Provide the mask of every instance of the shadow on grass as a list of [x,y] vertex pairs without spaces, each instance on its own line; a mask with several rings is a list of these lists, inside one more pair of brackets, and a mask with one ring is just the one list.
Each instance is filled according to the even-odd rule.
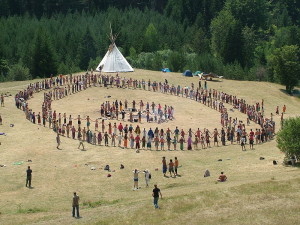
[[300,90],[297,89],[293,90],[291,94],[289,93],[284,89],[279,89],[281,92],[287,95],[291,96],[300,97]]

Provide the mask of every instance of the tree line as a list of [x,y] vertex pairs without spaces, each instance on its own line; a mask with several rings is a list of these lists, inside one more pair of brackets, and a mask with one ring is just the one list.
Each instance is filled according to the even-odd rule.
[[167,67],[176,72],[189,69],[194,71],[198,70],[216,73],[230,79],[249,80],[265,80],[285,84],[288,92],[292,92],[293,88],[298,84],[300,75],[299,59],[300,55],[300,1],[288,0],[275,1],[259,0],[120,0],[109,1],[105,0],[43,0],[39,1],[25,0],[0,0],[0,81],[29,79],[39,77],[46,77],[52,74],[69,73],[95,68],[107,50],[109,43],[108,36],[110,22],[115,33],[120,33],[116,44],[134,67],[155,70]]

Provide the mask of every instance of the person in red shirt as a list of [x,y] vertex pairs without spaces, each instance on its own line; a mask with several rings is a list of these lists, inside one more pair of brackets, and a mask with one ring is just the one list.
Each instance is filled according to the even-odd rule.
[[120,132],[123,136],[123,126],[121,122],[118,126],[119,133]]
[[226,175],[222,172],[221,173],[218,180],[220,182],[225,182],[227,179]]
[[136,145],[136,149],[138,149],[139,151],[140,147],[140,138],[138,134],[135,139]]
[[253,149],[254,139],[254,133],[252,129],[251,128],[249,135],[249,139],[250,149]]

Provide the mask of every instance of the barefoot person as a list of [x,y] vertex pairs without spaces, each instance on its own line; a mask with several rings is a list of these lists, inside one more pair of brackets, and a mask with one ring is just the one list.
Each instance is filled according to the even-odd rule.
[[160,190],[155,183],[152,195],[154,199],[154,203],[153,201],[154,205],[155,209],[161,208],[158,206],[159,194],[162,200],[162,195]]

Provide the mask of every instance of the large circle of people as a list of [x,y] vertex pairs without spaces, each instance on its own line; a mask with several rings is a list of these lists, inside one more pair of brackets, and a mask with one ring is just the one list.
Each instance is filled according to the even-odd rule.
[[[152,145],[157,150],[165,150],[165,143],[168,150],[203,149],[211,147],[210,141],[219,147],[219,143],[224,146],[228,143],[236,143],[242,145],[242,150],[246,150],[245,146],[249,141],[250,149],[255,144],[263,143],[273,138],[275,131],[275,124],[272,113],[270,119],[264,118],[264,101],[258,102],[254,105],[247,104],[245,100],[221,91],[208,89],[206,81],[200,80],[197,88],[193,82],[190,87],[170,84],[167,79],[163,82],[140,80],[105,74],[95,74],[91,72],[84,75],[69,75],[54,77],[30,84],[25,90],[19,92],[15,97],[16,107],[24,111],[26,118],[33,123],[40,125],[47,126],[60,135],[75,139],[95,145],[116,146],[125,148],[152,149]],[[198,102],[219,112],[221,128],[211,131],[205,128],[201,131],[199,127],[194,131],[190,128],[186,129],[177,127],[173,130],[154,128],[147,129],[139,127],[143,117],[147,123],[159,124],[174,119],[174,107],[141,101],[132,100],[130,109],[127,100],[106,101],[101,104],[100,111],[101,118],[93,120],[87,115],[85,119],[79,115],[74,119],[71,114],[67,117],[66,113],[57,113],[51,106],[51,102],[85,90],[91,86],[138,89],[179,96]],[[247,126],[251,121],[260,126],[254,130],[247,131],[245,123],[235,118],[230,117],[225,104],[233,105],[231,111],[236,110],[247,115]],[[42,106],[42,113],[35,113],[29,107],[27,100],[33,97],[33,93],[44,91],[44,100]],[[286,109],[284,105],[281,117],[281,122]],[[275,114],[279,114],[278,106]],[[140,123],[133,127],[134,122]],[[119,122],[109,122],[113,119]]]

